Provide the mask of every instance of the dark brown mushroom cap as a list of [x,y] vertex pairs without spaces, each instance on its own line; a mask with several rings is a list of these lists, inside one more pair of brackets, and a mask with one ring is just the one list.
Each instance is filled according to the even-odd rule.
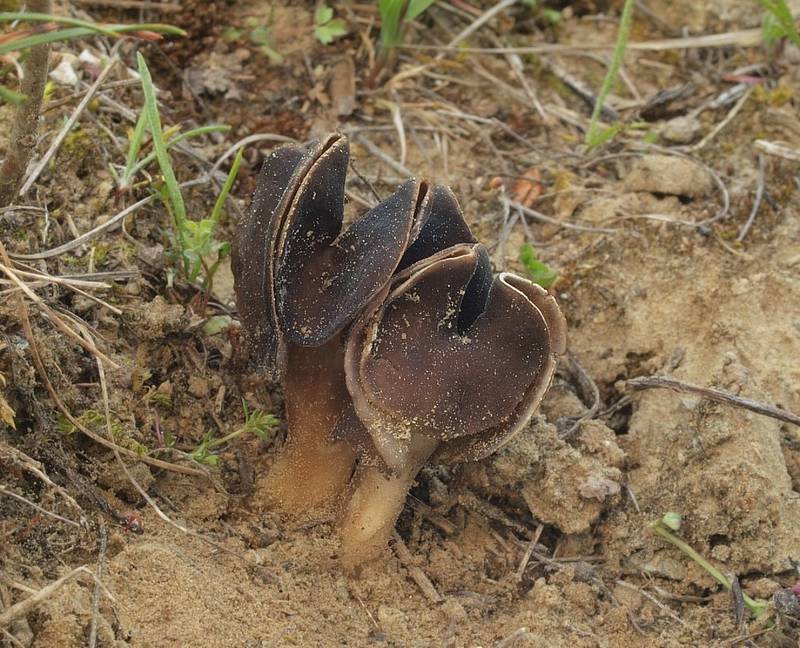
[[476,242],[464,218],[457,200],[453,193],[448,187],[436,185],[429,188],[423,199],[412,233],[413,242],[405,252],[397,269],[398,272],[423,259],[430,257],[443,250],[461,243],[472,243]]
[[416,180],[409,180],[394,193],[342,232],[346,174],[349,156],[347,142],[342,138],[332,144],[314,163],[298,189],[287,221],[281,233],[275,271],[275,284],[278,321],[282,330],[291,341],[302,346],[318,346],[338,333],[389,280],[407,247],[419,200],[426,187]]
[[280,339],[274,327],[274,308],[271,253],[277,216],[286,212],[294,196],[294,192],[315,158],[315,146],[307,149],[296,147],[285,147],[277,149],[264,161],[258,178],[256,191],[249,212],[239,223],[234,235],[231,258],[239,316],[245,331],[253,360],[261,370],[272,371],[279,353]]
[[441,457],[450,443],[465,456],[449,453],[448,460],[475,459],[480,445],[493,448],[519,429],[529,419],[551,379],[555,363],[553,355],[564,351],[563,321],[553,298],[543,299],[534,285],[508,274],[493,279],[486,249],[479,245],[458,245],[413,265],[394,277],[390,287],[366,308],[348,336],[345,366],[348,386],[357,415],[372,436],[376,449],[391,469],[396,469],[412,434],[421,434],[439,440]]
[[463,437],[441,444],[434,455],[433,460],[444,463],[477,461],[497,451],[523,429],[537,409],[549,387],[556,369],[557,357],[566,353],[566,322],[555,299],[542,287],[527,280],[510,273],[503,273],[496,279],[511,289],[521,292],[541,314],[544,320],[549,340],[550,352],[536,380],[530,385],[513,413],[505,424],[484,431],[478,435]]
[[425,181],[410,180],[342,233],[346,174],[350,151],[345,137],[332,135],[323,142],[313,142],[306,147],[286,147],[273,152],[262,168],[252,208],[239,227],[234,241],[232,266],[236,280],[237,305],[254,355],[264,369],[282,365],[284,338],[301,346],[321,346],[343,329],[389,280],[401,261],[407,265],[418,256],[426,256],[445,247],[473,240],[451,191],[443,187],[429,187]]

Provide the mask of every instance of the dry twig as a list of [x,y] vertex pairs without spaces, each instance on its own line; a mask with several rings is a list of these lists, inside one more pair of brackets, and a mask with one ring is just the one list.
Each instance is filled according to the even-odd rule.
[[544,529],[544,525],[540,523],[537,528],[533,537],[529,542],[521,561],[516,572],[516,580],[521,581],[526,568],[541,536]]
[[93,611],[88,643],[89,648],[95,648],[97,637],[97,624],[99,616],[99,608],[101,589],[101,585],[105,565],[107,544],[107,530],[105,524],[101,518],[100,523],[100,547],[96,569],[95,584],[92,597],[92,611]]
[[13,621],[27,615],[31,612],[40,604],[57,593],[59,589],[71,579],[85,573],[94,578],[94,576],[87,566],[81,566],[76,568],[64,576],[44,587],[28,598],[12,606],[0,613],[0,627],[8,626]]
[[800,149],[794,148],[779,142],[773,142],[759,139],[754,142],[754,147],[763,153],[796,162],[800,162]]
[[[0,168],[0,207],[8,206],[16,197],[20,183],[26,171],[36,144],[39,118],[47,75],[49,45],[45,44],[32,47],[29,56],[23,65],[24,75],[21,85],[21,92],[27,99],[15,109],[11,122],[11,130],[8,141],[8,147],[3,164]],[[51,0],[28,0],[27,10],[34,13],[51,13]]]
[[45,509],[32,501],[16,493],[2,484],[0,484],[0,493],[22,502],[32,507],[41,513],[62,522],[76,527],[80,529],[82,524]]
[[747,220],[736,239],[737,242],[741,242],[747,235],[757,215],[763,200],[765,185],[765,156],[759,153],[758,160],[758,181],[756,193],[751,211]]
[[394,548],[400,560],[408,571],[410,576],[414,581],[428,600],[434,603],[440,603],[443,599],[423,570],[414,563],[414,559],[404,542],[397,532],[393,530],[394,542]]
[[669,389],[678,392],[695,394],[706,399],[739,407],[798,426],[800,426],[800,416],[788,411],[760,401],[742,397],[726,391],[714,388],[703,387],[684,382],[667,376],[651,376],[634,378],[627,381],[627,385],[638,390],[652,388]]

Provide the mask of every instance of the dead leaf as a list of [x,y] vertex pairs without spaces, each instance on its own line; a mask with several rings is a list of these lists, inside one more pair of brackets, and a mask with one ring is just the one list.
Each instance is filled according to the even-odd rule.
[[544,192],[544,187],[541,182],[541,172],[536,168],[530,168],[519,177],[514,184],[511,190],[513,200],[525,206],[530,208],[534,203]]
[[343,117],[349,116],[355,110],[355,72],[354,63],[352,57],[348,55],[335,64],[331,72],[331,76],[329,86],[329,93],[336,115]]

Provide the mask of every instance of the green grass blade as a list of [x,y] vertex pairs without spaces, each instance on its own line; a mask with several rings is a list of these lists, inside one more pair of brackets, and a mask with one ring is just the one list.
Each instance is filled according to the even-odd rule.
[[160,117],[156,101],[155,90],[149,70],[143,56],[137,52],[137,59],[145,100],[143,111],[145,112],[152,138],[154,151],[164,178],[168,197],[171,204],[177,232],[177,237],[181,250],[183,249],[186,235],[186,213],[184,201],[175,175],[163,137]]
[[795,46],[800,47],[800,36],[795,25],[790,9],[784,0],[759,0],[762,7],[771,14],[780,26],[784,34]]
[[96,23],[64,16],[58,16],[50,14],[21,12],[0,12],[0,22],[11,22],[16,21],[53,23],[75,27],[82,27],[111,36],[118,36],[124,26],[125,31],[149,31],[173,35],[186,36],[187,32],[175,26],[159,23],[142,23],[131,25],[108,24]]
[[126,160],[125,170],[122,177],[122,186],[126,188],[136,173],[135,168],[136,160],[138,156],[147,123],[146,113],[143,109],[139,115],[130,142]]
[[[101,33],[105,33],[95,28],[81,27],[67,27],[69,28],[34,34],[0,44],[0,56],[10,52],[29,48],[33,46],[77,39]],[[168,25],[150,24],[140,24],[136,25],[107,25],[106,28],[112,32],[114,36],[137,31],[151,31],[173,35],[185,35],[184,31]]]
[[[189,130],[174,137],[166,141],[165,145],[168,150],[181,142],[191,138],[196,137],[215,132],[228,132],[232,127],[228,125],[209,125]],[[130,167],[126,161],[126,173],[124,177],[127,185],[134,176],[156,159],[155,153],[151,153],[138,162],[132,161]],[[128,175],[128,169],[130,169],[130,173]],[[136,152],[138,155],[138,146]]]
[[598,133],[600,115],[606,99],[618,75],[628,43],[635,0],[625,0],[619,27],[617,40],[610,65],[599,92],[592,114],[590,124],[585,137],[585,142],[591,149],[603,142]]
[[236,179],[242,158],[244,149],[240,148],[235,158],[225,182],[213,208],[210,218],[214,225],[218,223],[223,205]]
[[410,0],[405,18],[408,20],[413,20],[427,10],[431,6],[434,4],[435,0]]
[[10,89],[3,85],[0,85],[0,99],[11,104],[18,105],[23,103],[26,99],[25,95],[16,92]]
[[116,37],[118,33],[109,29],[103,25],[72,18],[40,13],[14,12],[0,12],[0,22],[24,21],[25,22],[40,22],[53,23],[75,27],[81,27],[94,30],[100,33],[111,36]]

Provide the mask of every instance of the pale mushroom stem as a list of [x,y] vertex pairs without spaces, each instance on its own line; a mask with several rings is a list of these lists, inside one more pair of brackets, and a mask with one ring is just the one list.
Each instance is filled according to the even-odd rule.
[[340,523],[342,563],[347,567],[353,567],[381,554],[386,548],[409,491],[420,469],[428,460],[439,444],[436,440],[416,435],[412,440],[406,461],[393,477],[376,466],[360,465],[356,471],[353,490]]
[[300,514],[325,503],[345,490],[352,474],[356,454],[347,442],[330,440],[330,432],[348,400],[342,367],[343,355],[339,336],[320,347],[303,347],[289,345],[284,389],[289,429],[286,442],[267,476],[259,482],[257,496],[274,508],[290,514]]

